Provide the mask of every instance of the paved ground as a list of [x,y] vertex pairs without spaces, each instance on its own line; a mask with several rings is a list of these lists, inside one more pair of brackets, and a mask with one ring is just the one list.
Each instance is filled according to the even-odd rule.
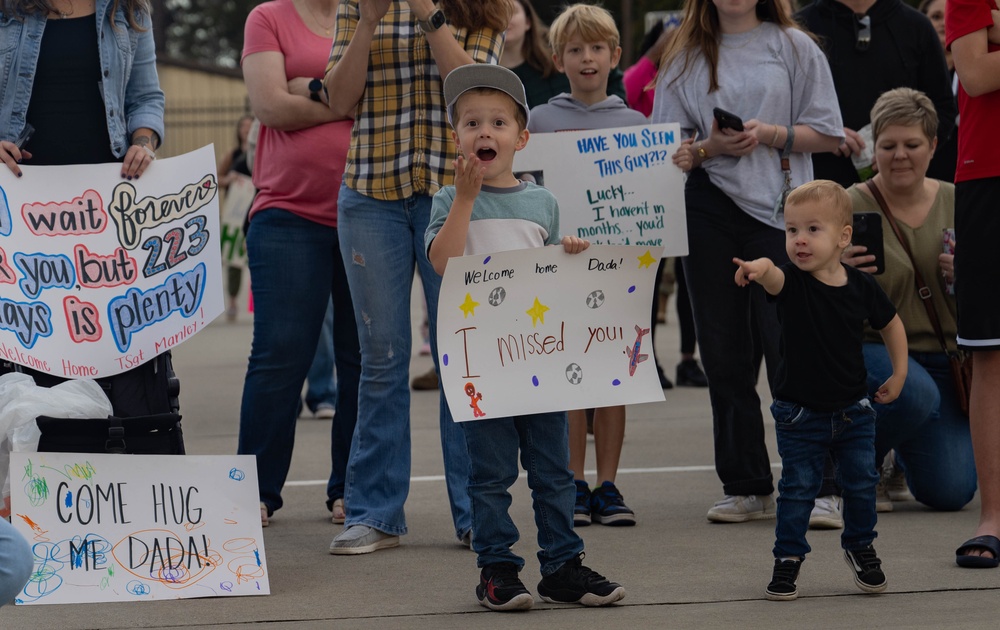
[[[798,601],[777,604],[762,599],[770,574],[773,521],[721,526],[705,521],[705,512],[722,492],[713,468],[711,420],[706,390],[684,388],[667,391],[665,402],[631,407],[619,485],[640,520],[635,528],[618,529],[595,526],[580,529],[587,546],[587,564],[625,585],[628,594],[620,606],[596,610],[537,603],[533,612],[500,616],[477,605],[473,590],[478,578],[474,554],[454,542],[442,473],[435,393],[418,392],[412,397],[413,477],[406,509],[410,531],[399,548],[356,557],[330,556],[326,548],[340,528],[329,523],[323,502],[328,460],[329,421],[301,419],[284,508],[275,514],[264,535],[272,595],[127,604],[7,606],[0,609],[0,629],[243,628],[474,629],[506,623],[522,628],[804,628],[997,628],[1000,571],[959,570],[953,559],[954,548],[972,533],[978,517],[978,500],[958,513],[933,513],[914,503],[897,503],[894,513],[880,515],[877,545],[889,579],[888,593],[868,597],[857,590],[841,556],[837,532],[811,532],[813,551],[800,574]],[[191,454],[234,454],[237,440],[239,402],[251,331],[249,315],[232,325],[219,321],[174,352],[181,383],[186,447]],[[522,578],[533,593],[539,576],[528,490],[523,480],[515,488],[513,515],[524,535],[516,550],[528,559]],[[664,365],[673,367],[677,359],[677,327],[660,327],[656,348]],[[412,371],[419,374],[431,365],[429,357],[414,357]],[[769,421],[768,438],[773,462],[778,460]]]

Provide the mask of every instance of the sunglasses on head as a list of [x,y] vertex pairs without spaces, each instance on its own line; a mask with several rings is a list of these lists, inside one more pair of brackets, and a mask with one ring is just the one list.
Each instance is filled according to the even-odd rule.
[[869,15],[859,16],[855,16],[855,30],[856,38],[855,47],[857,51],[866,51],[870,45],[871,37],[871,19]]

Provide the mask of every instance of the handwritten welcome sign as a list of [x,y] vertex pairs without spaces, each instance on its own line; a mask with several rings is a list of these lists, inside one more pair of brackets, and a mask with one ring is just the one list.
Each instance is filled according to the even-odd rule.
[[438,311],[438,345],[443,390],[455,421],[664,400],[653,361],[650,321],[654,277],[660,255],[659,247],[593,246],[578,255],[566,254],[561,246],[548,247],[450,259],[442,282]]
[[31,545],[36,563],[30,579],[15,600],[19,604],[83,603],[269,594],[269,584],[259,512],[256,464],[254,456],[191,456],[123,455],[13,452],[11,458],[12,522]]
[[560,226],[564,234],[576,235],[597,244],[623,244],[662,248],[665,256],[682,256],[688,253],[682,172],[670,160],[680,144],[680,129],[677,123],[598,130],[532,134],[526,147],[515,155],[514,172],[522,179],[529,178],[549,189],[558,198],[560,209]]
[[22,165],[23,177],[17,179],[5,168],[0,168],[0,358],[65,378],[96,378],[119,373],[152,359],[200,331],[223,310],[217,188],[213,150],[210,146],[177,158],[158,160],[137,180],[122,180],[119,164],[34,167]]

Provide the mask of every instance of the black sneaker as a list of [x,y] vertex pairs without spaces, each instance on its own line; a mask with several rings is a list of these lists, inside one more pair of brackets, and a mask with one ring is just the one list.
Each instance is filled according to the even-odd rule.
[[766,599],[774,601],[789,601],[797,598],[796,580],[802,563],[802,561],[775,559],[772,579],[765,591]]
[[887,580],[881,568],[881,562],[872,545],[860,549],[844,551],[845,560],[854,573],[854,580],[856,584],[862,591],[870,593],[881,593],[887,589]]
[[601,575],[582,565],[584,554],[582,553],[577,557],[564,563],[558,570],[542,579],[538,585],[538,593],[544,601],[554,603],[577,603],[587,606],[605,606],[621,600],[625,595],[624,588],[619,584],[608,580]]
[[576,492],[576,500],[574,510],[574,527],[588,526],[591,522],[591,492],[586,481],[575,480]]
[[482,606],[498,611],[529,610],[533,604],[533,598],[518,577],[518,567],[512,563],[505,562],[486,565],[481,572],[480,584],[476,588],[477,599]]
[[687,359],[682,361],[677,365],[676,374],[676,382],[678,386],[701,387],[708,387],[708,382],[707,378],[696,359]]
[[624,504],[623,497],[613,482],[607,481],[593,491],[590,498],[590,511],[592,521],[600,524],[614,526],[631,526],[636,524],[634,512]]

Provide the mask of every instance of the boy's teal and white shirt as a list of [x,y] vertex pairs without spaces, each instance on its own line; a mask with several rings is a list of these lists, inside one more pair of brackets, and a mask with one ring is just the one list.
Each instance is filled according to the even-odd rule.
[[[521,182],[518,186],[509,188],[497,188],[484,185],[476,198],[466,239],[465,255],[531,248],[560,243],[558,205],[554,196],[546,189],[529,182]],[[447,218],[456,194],[455,186],[445,186],[434,195],[429,224],[425,234],[425,252],[429,252],[430,245]]]

